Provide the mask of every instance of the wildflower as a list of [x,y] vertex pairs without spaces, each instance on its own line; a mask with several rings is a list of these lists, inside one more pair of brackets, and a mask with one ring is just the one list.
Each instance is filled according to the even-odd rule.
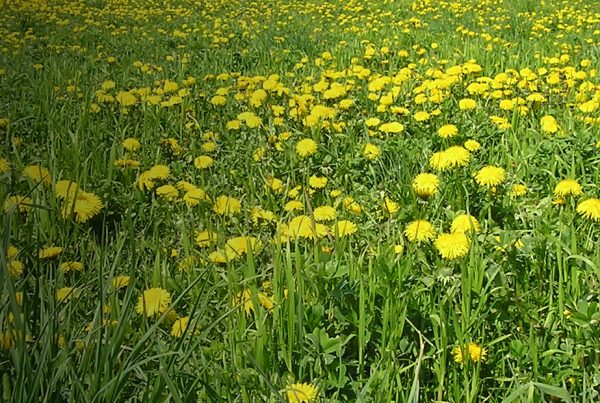
[[469,252],[469,240],[463,232],[454,232],[452,233],[443,233],[438,236],[435,241],[435,245],[442,258],[452,260],[464,257]]
[[222,195],[217,198],[215,202],[213,207],[213,211],[219,215],[229,215],[241,212],[241,205],[240,201],[232,197]]
[[40,259],[48,260],[56,258],[59,254],[63,252],[63,248],[61,247],[48,247],[40,250],[38,255]]
[[558,132],[559,128],[558,124],[556,120],[553,116],[547,115],[540,119],[540,123],[542,131],[546,133],[554,133]]
[[8,172],[10,169],[10,163],[4,158],[0,158],[0,174]]
[[47,169],[39,165],[31,165],[24,168],[23,173],[24,176],[38,183],[42,183],[46,186],[51,185],[52,181],[52,177]]
[[83,265],[81,262],[75,261],[67,261],[69,262],[64,262],[60,264],[59,268],[62,272],[66,273],[72,271],[77,271],[81,272],[83,269]]
[[475,181],[481,186],[492,187],[496,186],[500,184],[504,181],[506,173],[504,169],[496,166],[489,165],[482,168],[476,173],[475,177]]
[[75,294],[77,293],[77,289],[72,287],[64,287],[59,289],[56,293],[56,297],[57,301],[63,303],[76,296]]
[[576,211],[584,217],[584,218],[596,221],[600,221],[600,199],[591,198],[586,200],[579,203],[576,209]]
[[398,244],[394,245],[394,253],[397,255],[401,255],[404,251],[404,245],[402,244]]
[[524,185],[520,184],[516,184],[512,186],[511,190],[510,195],[514,197],[519,197],[525,195],[527,192],[527,187]]
[[458,133],[458,129],[455,125],[449,124],[443,126],[438,129],[438,133],[439,137],[444,138],[450,138],[456,136]]
[[179,195],[177,188],[172,185],[169,184],[158,187],[156,190],[156,194],[160,197],[168,201],[174,201],[178,199]]
[[337,222],[333,225],[331,229],[332,233],[339,237],[343,237],[354,234],[357,230],[357,226],[352,221],[346,220],[342,220]]
[[61,180],[55,183],[55,194],[57,198],[62,199],[69,199],[75,196],[78,189],[78,185],[74,182],[69,180]]
[[187,330],[188,327],[190,323],[190,318],[191,317],[188,316],[177,319],[173,324],[171,330],[171,335],[177,338],[181,337]]
[[286,397],[290,403],[308,403],[312,402],[316,400],[318,395],[318,388],[314,385],[310,383],[295,383],[290,385],[285,389]]
[[416,220],[409,223],[406,227],[404,233],[409,240],[413,242],[418,242],[431,240],[435,235],[435,230],[430,222],[426,220]]
[[170,170],[168,166],[164,165],[154,165],[149,171],[151,179],[160,179],[162,180],[167,179],[170,174]]
[[343,203],[345,209],[353,213],[354,214],[359,214],[362,212],[362,208],[359,203],[354,200],[354,198],[348,196],[343,199],[342,203]]
[[92,193],[81,191],[79,191],[76,196],[65,201],[62,207],[61,212],[63,218],[68,218],[72,213],[74,216],[77,223],[84,223],[99,213],[103,206],[100,198],[96,195]]
[[202,247],[208,246],[216,242],[217,240],[217,233],[213,232],[214,231],[204,230],[206,231],[201,231],[196,234],[196,236],[195,241],[197,246]]
[[197,205],[202,201],[210,200],[209,199],[206,193],[203,189],[194,187],[186,192],[182,199],[190,208]]
[[240,305],[244,310],[247,315],[254,310],[254,306],[252,300],[252,295],[250,289],[246,289],[234,295],[233,301],[233,305],[236,306]]
[[396,134],[401,132],[404,130],[404,126],[401,123],[397,122],[391,122],[389,123],[385,123],[380,126],[379,126],[378,130],[384,133],[388,134],[393,133],[391,134]]
[[582,189],[580,184],[574,179],[568,178],[562,180],[558,182],[554,189],[554,195],[559,197],[574,196],[578,196],[582,194]]
[[416,194],[421,197],[426,198],[435,194],[438,192],[439,184],[439,179],[437,175],[429,173],[421,173],[415,177],[412,183],[412,187]]
[[459,232],[466,233],[471,231],[476,233],[480,231],[480,225],[477,219],[469,214],[461,214],[456,216],[452,222],[451,227],[451,233]]
[[126,138],[122,143],[123,148],[128,151],[131,152],[136,152],[140,149],[141,145],[138,139],[134,138]]
[[297,154],[301,157],[307,157],[312,155],[317,152],[317,143],[313,139],[309,138],[305,138],[297,142],[295,149]]
[[320,189],[325,187],[328,181],[329,180],[325,177],[318,177],[314,175],[309,178],[309,186],[312,188],[316,189]]
[[149,317],[157,316],[166,312],[171,301],[171,296],[169,292],[161,288],[151,288],[144,291],[142,295],[138,298],[138,303],[136,307],[136,312],[139,314],[143,314]]
[[327,228],[322,224],[314,223],[309,216],[299,215],[301,216],[294,217],[287,225],[282,228],[282,235],[286,238],[317,238],[325,236],[327,233]]
[[383,209],[386,214],[391,215],[399,211],[399,207],[398,203],[397,203],[388,197],[386,196],[383,201],[382,205]]
[[112,279],[112,286],[116,289],[120,289],[128,286],[130,282],[130,276],[124,275],[118,275]]
[[22,196],[8,196],[5,200],[3,207],[5,212],[7,213],[14,209],[19,212],[27,212],[31,210],[32,200],[30,197]]
[[299,210],[303,210],[304,206],[303,203],[297,200],[291,200],[285,204],[284,209],[285,211],[290,212]]
[[465,140],[464,146],[467,150],[471,152],[475,152],[479,150],[481,148],[481,144],[475,140],[470,139],[466,141]]
[[417,122],[424,122],[430,119],[430,115],[428,112],[424,111],[419,111],[415,113],[413,117]]
[[194,166],[199,169],[203,169],[208,168],[212,166],[214,161],[213,160],[210,156],[203,155],[194,159]]
[[467,98],[463,99],[462,98],[459,102],[459,109],[462,110],[468,110],[475,109],[477,105],[477,103],[475,100]]
[[465,346],[455,346],[452,351],[454,358],[455,362],[462,364],[464,362],[470,360],[474,362],[482,362],[486,360],[487,356],[487,349],[478,345],[474,342],[470,342]]
[[241,236],[239,237],[235,237],[228,240],[225,246],[225,249],[229,256],[234,257],[238,257],[251,251],[256,254],[261,248],[262,244],[257,238],[249,236]]
[[371,143],[366,143],[363,149],[363,156],[367,159],[372,161],[373,160],[377,159],[380,155],[381,153],[379,147]]
[[316,208],[315,208],[313,212],[314,219],[317,221],[327,221],[332,220],[336,218],[336,209],[330,206],[320,206]]

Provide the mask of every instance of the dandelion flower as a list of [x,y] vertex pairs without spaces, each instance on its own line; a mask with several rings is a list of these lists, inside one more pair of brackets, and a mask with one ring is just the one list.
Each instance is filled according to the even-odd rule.
[[262,246],[261,242],[257,238],[249,236],[242,236],[238,237],[235,237],[228,240],[225,246],[225,250],[227,251],[229,256],[233,256],[238,257],[251,251],[254,253],[258,252]]
[[455,125],[449,124],[443,126],[438,129],[438,136],[445,139],[453,137],[457,135],[458,133],[458,129]]
[[57,301],[63,303],[74,297],[77,291],[77,289],[72,287],[64,287],[59,289],[56,293],[56,297]]
[[320,206],[316,208],[315,208],[313,212],[314,219],[319,222],[324,221],[334,220],[336,217],[336,209],[330,206]]
[[139,314],[143,314],[149,317],[157,316],[166,312],[171,302],[171,296],[169,292],[161,288],[151,288],[144,291],[142,295],[138,298],[138,303],[136,307],[136,312]]
[[574,196],[578,196],[582,194],[582,188],[578,181],[574,179],[568,178],[562,180],[555,186],[554,191],[554,195],[559,197]]
[[8,172],[10,169],[10,163],[4,158],[0,158],[0,174]]
[[404,130],[404,126],[401,123],[397,122],[388,122],[390,123],[385,123],[380,126],[379,126],[378,130],[384,133],[389,134],[396,134],[401,132]]
[[101,199],[96,195],[92,193],[81,191],[79,191],[76,196],[65,201],[61,211],[63,218],[68,218],[72,213],[77,223],[84,223],[99,213],[103,206]]
[[480,186],[491,187],[497,186],[502,183],[505,179],[506,173],[504,169],[496,166],[489,165],[482,168],[477,172],[475,176],[475,180]]
[[19,212],[24,213],[22,212],[27,212],[31,210],[31,206],[33,202],[30,197],[22,196],[10,196],[5,199],[3,206],[4,211],[7,213],[14,209]]
[[204,169],[208,168],[212,166],[214,162],[212,157],[204,155],[203,155],[194,159],[194,166],[199,169]]
[[540,119],[540,123],[542,131],[546,133],[550,133],[552,134],[558,132],[559,128],[558,124],[556,120],[553,116],[547,115]]
[[595,198],[591,198],[581,202],[578,205],[576,211],[584,217],[584,218],[596,221],[600,221],[600,200]]
[[77,271],[81,272],[83,269],[83,265],[81,262],[75,261],[67,261],[69,262],[64,262],[60,264],[59,268],[62,272],[66,273],[72,271]]
[[62,199],[69,199],[75,196],[78,189],[78,186],[76,182],[68,180],[61,180],[55,183],[55,194],[57,198]]
[[302,202],[297,200],[291,200],[285,204],[284,209],[287,212],[299,211],[303,210],[304,206]]
[[318,388],[314,385],[310,383],[295,383],[288,386],[285,391],[287,398],[290,403],[308,403],[312,402],[316,400],[318,395]]
[[439,179],[437,175],[429,173],[422,173],[417,175],[413,181],[412,184],[413,189],[418,196],[425,198],[433,195],[438,192],[439,184]]
[[206,193],[203,189],[194,187],[194,188],[187,191],[184,195],[182,199],[189,207],[193,207],[197,205],[202,201],[208,200],[208,197]]
[[477,219],[469,214],[461,214],[456,216],[452,222],[451,227],[451,233],[459,232],[466,233],[471,231],[476,233],[480,231],[480,225]]
[[179,195],[177,188],[172,185],[169,184],[158,187],[156,190],[156,194],[160,197],[168,201],[175,201],[178,199]]
[[363,149],[363,155],[366,159],[371,161],[375,160],[379,157],[381,153],[379,147],[371,143],[366,143]]
[[510,194],[513,197],[519,197],[525,195],[527,192],[527,187],[524,185],[520,184],[516,184],[512,186]]
[[141,145],[138,139],[134,138],[126,138],[122,143],[123,148],[129,152],[136,152],[140,149]]
[[343,237],[354,234],[357,230],[357,226],[352,221],[346,220],[342,220],[337,222],[333,225],[331,229],[332,233],[339,237]]
[[216,199],[213,207],[213,211],[219,215],[229,215],[241,212],[241,205],[240,201],[235,198],[223,195]]
[[38,255],[40,259],[48,260],[56,258],[57,256],[63,252],[63,248],[61,247],[46,247],[48,248],[44,248],[39,251]]
[[216,232],[205,230],[206,231],[201,231],[196,234],[196,236],[195,241],[197,246],[201,247],[205,247],[210,245],[216,243],[218,237]]
[[396,255],[400,255],[403,254],[404,250],[404,245],[402,244],[397,244],[395,245],[394,246],[394,252]]
[[318,144],[313,139],[309,138],[305,138],[297,142],[295,149],[297,154],[301,157],[307,157],[312,155],[316,153]]
[[112,279],[112,284],[113,288],[118,289],[120,289],[128,286],[130,282],[130,276],[124,275],[118,275]]
[[149,170],[150,178],[153,179],[167,179],[170,174],[170,170],[168,166],[164,165],[155,165]]
[[451,233],[443,233],[438,236],[435,241],[435,245],[442,258],[450,260],[458,259],[463,257],[469,252],[469,238],[462,232],[455,232]]
[[475,140],[470,139],[466,141],[465,140],[464,146],[467,150],[471,152],[475,152],[479,150],[481,148],[481,144]]
[[474,100],[469,98],[464,98],[466,99],[461,99],[459,102],[459,109],[462,110],[471,110],[476,108],[477,104],[478,103]]
[[416,220],[409,223],[406,227],[404,233],[407,238],[412,242],[418,242],[431,240],[435,235],[435,230],[433,226],[429,221],[425,220]]
[[177,338],[181,337],[186,331],[189,325],[190,321],[190,317],[186,316],[178,319],[173,323],[171,330],[171,335]]
[[329,180],[325,177],[318,177],[314,175],[309,178],[309,186],[312,188],[316,189],[320,189],[325,187],[328,181]]
[[474,362],[482,362],[486,360],[487,356],[487,349],[478,345],[476,342],[471,342],[463,347],[459,346],[455,346],[452,351],[452,354],[454,358],[454,361],[461,364],[466,361],[470,360]]
[[398,203],[397,203],[388,197],[386,196],[383,201],[382,205],[383,209],[386,214],[390,215],[394,214],[399,211],[399,207]]
[[323,224],[315,223],[314,224],[310,217],[303,215],[295,217],[282,229],[282,235],[287,238],[295,239],[296,238],[317,238],[325,236],[327,233],[327,228]]
[[46,186],[50,186],[52,182],[52,177],[47,169],[39,165],[31,165],[24,168],[23,173],[24,176],[32,180],[37,183],[42,183]]

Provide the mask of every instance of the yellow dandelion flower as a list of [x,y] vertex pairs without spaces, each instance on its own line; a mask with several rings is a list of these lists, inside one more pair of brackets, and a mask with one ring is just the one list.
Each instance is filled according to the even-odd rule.
[[290,385],[285,389],[285,393],[287,398],[290,403],[308,403],[312,402],[316,400],[318,395],[318,388],[314,385],[310,383],[295,383]]
[[484,362],[487,357],[487,349],[478,345],[478,344],[474,342],[470,342],[465,346],[455,346],[452,351],[452,354],[454,358],[454,361],[461,364],[467,361],[480,362]]
[[344,237],[356,233],[357,228],[356,224],[351,221],[347,220],[342,220],[335,223],[332,227],[331,232],[338,237]]
[[10,169],[10,163],[4,158],[0,158],[0,174],[8,172]]
[[160,197],[168,201],[175,201],[178,199],[179,195],[177,188],[172,185],[169,184],[158,187],[156,190],[156,194]]
[[194,159],[194,166],[199,169],[205,169],[210,167],[213,166],[214,161],[212,157],[204,155],[203,155]]
[[170,174],[170,170],[168,166],[164,165],[155,165],[149,170],[150,178],[153,179],[159,179],[163,180],[168,178]]
[[475,176],[475,180],[480,186],[491,187],[497,186],[502,183],[505,179],[506,173],[504,169],[496,166],[489,165],[482,168],[477,172]]
[[424,198],[432,196],[438,192],[439,184],[439,179],[437,175],[429,173],[421,173],[415,177],[412,183],[412,187],[417,195]]
[[546,115],[540,119],[540,124],[543,132],[552,134],[558,132],[559,128],[558,124],[556,120],[553,116],[550,115]]
[[39,251],[38,255],[40,259],[49,260],[56,258],[56,257],[62,253],[64,249],[61,247],[49,247],[39,250]]
[[130,276],[124,275],[117,275],[119,276],[115,276],[112,280],[112,284],[113,288],[118,289],[120,289],[128,286],[130,282]]
[[458,129],[455,125],[449,124],[448,124],[439,128],[437,133],[439,137],[444,138],[450,138],[456,136],[458,133]]
[[282,235],[286,238],[294,239],[297,238],[319,238],[325,236],[327,233],[327,228],[323,224],[313,223],[310,217],[301,214],[300,216],[294,217],[286,226],[282,228]]
[[582,194],[582,188],[578,181],[574,179],[568,178],[562,180],[558,182],[554,189],[554,195],[559,197],[574,196],[578,196]]
[[470,139],[466,141],[465,140],[464,146],[467,150],[471,152],[475,152],[479,150],[481,148],[481,144],[475,140],[471,139]]
[[375,160],[379,157],[381,153],[379,147],[371,143],[366,143],[363,149],[363,156],[367,159],[371,161]]
[[141,144],[138,139],[134,138],[126,138],[122,143],[123,148],[128,151],[131,152],[136,152],[141,148]]
[[55,194],[57,198],[62,199],[69,199],[75,196],[78,189],[78,185],[74,182],[69,180],[61,180],[55,183]]
[[477,219],[469,214],[461,214],[456,216],[452,222],[451,227],[451,233],[460,232],[465,233],[472,232],[476,233],[481,231],[480,225]]
[[189,207],[197,206],[201,201],[205,201],[209,200],[209,199],[206,193],[203,189],[194,187],[186,192],[182,199]]
[[394,214],[399,211],[399,207],[398,203],[386,196],[384,199],[382,204],[383,210],[386,214],[390,215]]
[[24,176],[38,183],[42,183],[46,186],[50,186],[52,182],[52,177],[47,169],[39,165],[31,165],[24,168],[23,173]]
[[235,214],[241,212],[241,205],[240,201],[235,198],[223,195],[220,195],[215,201],[213,207],[213,211],[219,215],[228,215]]
[[147,316],[148,317],[152,317],[160,315],[166,312],[171,302],[171,296],[168,291],[158,287],[156,288],[151,288],[144,291],[142,295],[140,295],[136,308],[136,312]]
[[416,220],[409,223],[406,227],[404,233],[407,238],[412,242],[416,242],[427,241],[431,240],[435,235],[435,230],[433,226],[429,221],[425,220]]
[[325,187],[328,181],[329,180],[325,177],[318,177],[314,175],[309,178],[309,186],[314,189],[320,189]]
[[463,257],[469,252],[469,238],[462,232],[456,232],[452,233],[443,233],[438,236],[435,241],[435,245],[442,258],[450,260],[458,259]]
[[56,293],[56,297],[57,301],[62,303],[66,302],[72,298],[76,297],[77,291],[77,289],[73,287],[65,287],[58,289]]
[[384,133],[389,134],[395,134],[400,133],[404,130],[404,126],[401,123],[397,122],[388,122],[390,123],[385,123],[379,126],[378,130]]
[[60,264],[59,268],[62,272],[66,273],[72,271],[77,271],[81,272],[83,269],[83,265],[81,262],[75,261],[67,261],[69,262],[64,262]]
[[595,198],[591,198],[586,200],[579,203],[576,210],[577,212],[587,219],[596,221],[600,221],[600,200]]
[[182,336],[187,330],[190,324],[190,318],[191,317],[187,316],[186,317],[182,317],[176,320],[175,321],[172,326],[171,331],[171,335],[174,337],[178,338]]
[[314,219],[319,222],[324,221],[334,220],[336,217],[336,211],[334,207],[328,206],[320,206],[316,208],[315,208],[313,212]]
[[477,103],[474,99],[466,98],[465,99],[461,99],[459,102],[459,109],[462,110],[471,110],[476,108],[477,104]]
[[287,212],[299,211],[303,210],[304,206],[302,202],[297,200],[291,200],[285,204],[284,209]]
[[295,149],[297,154],[301,157],[307,157],[312,155],[317,152],[318,146],[317,142],[310,138],[304,138],[296,143]]
[[513,197],[517,197],[524,196],[527,192],[527,187],[524,185],[520,184],[516,184],[512,186],[510,194]]
[[75,197],[65,200],[62,207],[61,212],[63,218],[67,218],[73,214],[77,223],[84,223],[99,213],[103,206],[101,199],[96,195],[89,192],[79,191]]
[[21,213],[31,211],[31,206],[33,202],[30,197],[22,196],[10,196],[5,199],[3,206],[4,211],[7,213],[13,210],[13,209]]

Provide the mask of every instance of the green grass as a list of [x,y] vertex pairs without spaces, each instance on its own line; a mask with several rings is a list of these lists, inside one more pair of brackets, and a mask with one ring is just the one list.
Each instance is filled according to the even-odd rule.
[[[2,205],[0,259],[0,368],[2,401],[149,401],[293,401],[285,388],[305,381],[319,388],[315,401],[500,402],[598,401],[600,394],[600,343],[598,295],[600,276],[600,219],[585,218],[578,210],[585,200],[600,198],[598,43],[600,8],[597,2],[391,1],[376,2],[279,0],[263,4],[240,1],[48,1],[6,3],[0,18],[0,195]],[[435,237],[450,231],[453,220],[465,212],[478,220],[480,232],[468,234],[468,251],[452,261],[441,254]],[[76,198],[92,192],[103,202],[100,211],[79,217],[56,192],[60,180],[77,182]],[[436,171],[430,157],[435,153],[469,141],[482,145],[463,166]],[[156,193],[162,185],[180,186],[182,180],[204,190],[209,197],[189,206],[180,187],[172,200]],[[438,174],[439,190],[429,197],[418,197],[411,182],[423,172]],[[171,294],[155,315],[145,316],[141,296],[156,287]],[[412,242],[406,232],[409,222],[428,219],[437,233],[428,241]],[[493,189],[476,183],[475,174],[487,164],[504,168],[505,176]],[[582,192],[556,204],[555,186],[565,178],[577,179]],[[144,187],[139,177],[156,165],[169,166],[169,176]],[[215,204],[220,195],[238,199],[240,210],[220,215]],[[371,118],[403,124],[401,133],[387,133],[366,123]],[[26,175],[25,167],[40,164],[51,175],[46,185]],[[301,158],[295,146],[304,137],[317,141],[316,153]],[[319,206],[335,207],[336,218],[322,222],[314,211]],[[64,248],[54,259],[40,259],[38,251],[51,245]],[[440,138],[437,130],[448,123],[459,128],[456,137]],[[201,231],[214,231],[216,240],[200,246],[195,237]],[[542,116],[554,116],[559,129],[553,134],[543,128]],[[334,227],[345,219],[356,225],[356,232],[345,235]],[[366,143],[377,145],[381,154],[371,161],[362,152]],[[214,165],[200,170],[193,162],[199,155],[210,155]],[[84,270],[64,272],[61,263],[81,261]],[[126,138],[138,139],[141,149],[129,152],[122,145]],[[254,127],[238,115],[250,111],[262,121]],[[312,176],[328,178],[324,189],[308,185]],[[326,106],[332,114],[313,120],[310,112]],[[139,162],[138,168],[121,168],[115,164],[125,158]],[[526,184],[527,192],[518,198],[511,193],[513,184]],[[30,197],[25,205],[11,207],[9,196]],[[459,109],[460,99],[476,99],[475,109]],[[56,297],[66,286],[75,289],[66,301]],[[129,276],[128,286],[114,287],[117,276]],[[385,211],[385,198],[397,203],[397,212]],[[273,214],[273,219],[257,218],[257,207]],[[288,211],[286,203],[299,200],[301,211]],[[501,109],[502,99],[514,100],[516,108]],[[431,114],[424,122],[414,118],[421,110]],[[133,104],[124,104],[123,93],[135,96]],[[342,95],[326,91],[341,83]],[[188,317],[188,327],[177,328],[178,320]],[[307,216],[301,229],[292,219]],[[15,262],[21,262],[24,271],[14,274]],[[293,236],[300,230],[319,237]],[[261,88],[265,99],[252,101]],[[476,83],[489,85],[477,93]],[[167,80],[178,87],[165,90]]]

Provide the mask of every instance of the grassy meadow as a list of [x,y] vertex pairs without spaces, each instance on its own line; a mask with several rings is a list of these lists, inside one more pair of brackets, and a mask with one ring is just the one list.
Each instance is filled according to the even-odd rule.
[[600,2],[581,0],[388,0],[384,1],[332,0],[18,0],[2,2],[0,15],[0,400],[8,402],[600,402],[600,47]]

